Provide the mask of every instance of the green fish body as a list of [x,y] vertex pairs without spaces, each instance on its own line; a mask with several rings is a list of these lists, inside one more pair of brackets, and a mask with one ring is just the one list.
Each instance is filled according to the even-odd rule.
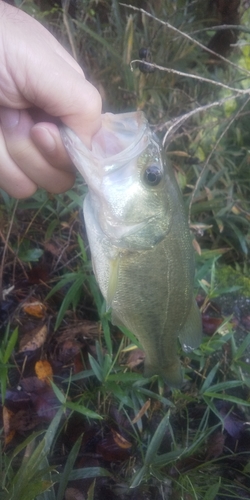
[[139,340],[145,352],[145,376],[160,374],[171,387],[179,387],[183,381],[178,353],[178,337],[184,349],[193,349],[199,345],[201,338],[201,318],[193,293],[194,269],[194,255],[183,200],[173,172],[166,159],[142,112],[135,112],[117,115],[103,114],[102,127],[93,139],[92,152],[86,148],[70,129],[63,127],[62,136],[65,145],[74,163],[83,176],[89,188],[89,192],[84,201],[84,214],[95,276],[108,307],[112,309],[112,320],[114,324],[126,326]]

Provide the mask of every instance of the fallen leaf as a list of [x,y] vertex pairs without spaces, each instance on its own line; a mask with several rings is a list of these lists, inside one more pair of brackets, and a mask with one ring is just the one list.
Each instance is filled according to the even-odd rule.
[[49,277],[49,268],[46,264],[42,263],[38,263],[40,264],[33,266],[31,270],[28,271],[28,278],[29,284],[40,284],[41,282],[45,283],[48,281]]
[[208,335],[213,335],[219,327],[223,322],[223,319],[221,318],[216,317],[212,317],[206,314],[202,314],[202,318],[203,332]]
[[14,430],[19,432],[20,433],[26,432],[26,431],[34,429],[38,424],[39,420],[34,412],[30,407],[29,409],[23,410],[19,410],[13,417],[11,421],[11,426]]
[[52,368],[50,364],[47,360],[39,360],[41,361],[37,361],[35,365],[35,372],[39,380],[46,381],[47,381],[53,378],[53,372]]
[[219,412],[223,419],[224,427],[228,434],[236,440],[239,440],[241,434],[245,427],[245,421],[244,416],[240,414],[239,409],[237,412],[237,408],[233,409],[233,405],[225,401],[218,400],[216,403],[216,406]]
[[38,379],[35,375],[31,377],[27,377],[22,379],[19,384],[22,391],[18,391],[21,396],[22,392],[24,392],[30,395],[33,393],[37,394],[42,391],[46,388],[47,388],[47,384],[43,381]]
[[83,365],[81,353],[78,353],[75,357],[73,361],[73,368],[74,374],[75,374],[79,373],[84,370],[84,365]]
[[241,210],[240,210],[238,206],[234,205],[233,205],[231,209],[232,213],[236,214],[234,215],[238,215],[243,211]]
[[84,321],[77,321],[76,325],[72,323],[72,326],[65,328],[62,333],[57,339],[57,342],[60,343],[76,337],[89,338],[93,339],[94,338],[99,338],[101,331],[101,324],[98,322],[91,321],[87,320],[82,320]]
[[85,500],[85,497],[78,489],[74,488],[67,488],[65,492],[65,500]]
[[127,440],[120,434],[116,431],[115,430],[111,430],[115,442],[119,447],[124,449],[128,449],[132,447],[132,443]]
[[45,314],[47,309],[45,305],[39,301],[32,301],[34,302],[25,303],[22,307],[23,311],[27,314],[31,316],[33,316],[37,318],[44,318]]
[[60,346],[60,347],[58,355],[58,360],[65,364],[66,364],[73,360],[78,353],[80,352],[81,348],[81,344],[75,340],[73,339],[68,339],[63,342]]
[[59,246],[55,246],[57,245],[51,242],[45,242],[44,247],[46,251],[50,252],[53,256],[58,257],[61,253],[61,247]]
[[46,339],[48,330],[47,325],[43,324],[41,327],[41,325],[26,333],[20,340],[20,347],[19,352],[33,351],[40,348],[44,343]]
[[145,358],[145,352],[142,350],[138,348],[134,348],[129,354],[126,362],[126,366],[127,366],[131,369],[135,368],[143,362]]
[[54,392],[51,387],[45,384],[46,387],[37,394],[32,394],[32,399],[37,416],[49,422],[53,420],[58,410],[59,406],[58,400]]
[[115,440],[112,432],[109,432],[106,436],[105,435],[97,445],[96,449],[96,453],[101,456],[104,460],[112,462],[118,462],[123,461],[129,458],[130,454],[130,450],[127,448],[123,448],[118,445]]
[[225,435],[221,432],[217,432],[209,436],[207,445],[207,449],[206,460],[215,459],[213,458],[218,458],[223,452],[225,440]]
[[199,254],[197,255],[201,255],[202,251],[201,253],[201,248],[197,240],[195,238],[194,240],[193,238],[192,243],[194,250]]
[[47,421],[51,421],[54,417],[58,409],[58,400],[53,390],[50,385],[48,385],[47,381],[41,380],[36,377],[27,377],[20,382],[20,386],[29,396],[29,404],[31,404],[37,417],[44,419]]
[[11,425],[11,421],[13,418],[15,414],[10,410],[5,407],[7,406],[4,406],[3,409],[3,420],[4,438],[5,446],[9,444],[11,442],[15,435],[15,429],[13,429]]
[[151,400],[149,398],[149,401],[148,399],[137,414],[132,421],[132,424],[134,424],[139,420],[142,418],[142,417],[146,412],[149,408],[151,404]]

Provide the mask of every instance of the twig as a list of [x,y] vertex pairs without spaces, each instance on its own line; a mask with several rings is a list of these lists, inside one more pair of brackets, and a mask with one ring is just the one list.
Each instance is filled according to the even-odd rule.
[[221,106],[226,102],[233,99],[241,96],[241,94],[236,94],[211,103],[206,105],[200,106],[191,111],[186,113],[159,126],[154,130],[157,131],[161,131],[164,127],[169,127],[163,138],[163,147],[166,143],[167,139],[169,139],[169,136],[175,132],[185,121],[197,113],[208,110],[209,109],[217,106]]
[[214,152],[218,146],[221,140],[230,127],[234,122],[235,120],[240,114],[250,100],[250,95],[246,100],[241,107],[234,115],[230,120],[225,128],[219,137],[211,151],[206,160],[199,176],[194,187],[189,205],[189,214],[188,218],[190,224],[191,221],[191,208],[193,203],[194,197],[199,186],[204,173]]
[[240,94],[244,95],[250,92],[249,88],[247,90],[235,88],[214,80],[196,75],[192,73],[187,73],[176,70],[172,68],[163,67],[156,64],[143,61],[139,60],[140,59],[135,59],[130,62],[131,69],[133,72],[133,64],[136,63],[144,64],[144,65],[164,71],[182,76],[204,82],[212,84],[218,87],[220,87],[234,92]]
[[221,31],[233,29],[235,30],[244,32],[249,34],[250,33],[250,29],[242,25],[238,25],[224,24],[223,25],[211,26],[212,27],[209,26],[205,28],[198,30],[193,31],[188,35],[192,35],[208,31]]
[[149,13],[143,9],[130,5],[128,5],[121,3],[120,5],[127,7],[133,10],[138,11],[153,19],[158,22],[172,30],[183,37],[187,39],[194,44],[198,46],[203,50],[214,55],[218,60],[218,58],[223,61],[240,71],[245,73],[250,76],[250,72],[245,68],[239,66],[228,59],[215,52],[204,45],[186,33],[180,30],[169,23],[158,18]]

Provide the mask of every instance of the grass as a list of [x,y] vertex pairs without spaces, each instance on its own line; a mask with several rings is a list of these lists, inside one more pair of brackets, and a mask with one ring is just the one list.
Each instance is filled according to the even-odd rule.
[[[145,379],[142,375],[138,343],[131,332],[113,327],[92,273],[81,213],[82,201],[86,188],[79,177],[73,190],[63,195],[51,196],[41,190],[28,200],[16,202],[2,192],[0,200],[1,242],[4,265],[1,269],[1,316],[0,377],[2,401],[1,478],[0,499],[72,500],[80,492],[89,500],[105,496],[112,499],[206,499],[250,498],[249,467],[249,406],[250,370],[248,361],[250,340],[249,313],[236,314],[242,285],[220,278],[220,263],[249,279],[249,111],[248,93],[249,73],[248,31],[240,31],[238,46],[231,54],[227,64],[212,63],[200,44],[207,45],[214,32],[202,31],[208,24],[197,2],[167,2],[161,7],[146,4],[149,15],[114,2],[79,2],[74,11],[50,6],[40,7],[38,2],[23,2],[21,6],[47,25],[84,65],[88,77],[103,89],[105,110],[117,112],[138,108],[144,110],[151,124],[162,139],[168,134],[166,148],[182,190],[196,241],[197,255],[196,289],[203,313],[213,330],[194,352],[180,353],[185,376],[185,384],[181,390],[170,391],[159,377]],[[141,72],[135,62],[130,70],[130,61],[137,58],[140,47],[148,47],[151,52],[151,62],[172,71]],[[47,361],[51,367],[53,378],[38,379],[36,361]],[[30,313],[26,306],[33,302],[44,306],[43,313]],[[231,91],[207,82],[199,82],[200,77],[219,82],[236,89]],[[241,15],[241,23],[247,26],[249,14],[248,9]],[[230,303],[229,314],[224,314],[220,300]],[[33,350],[24,350],[31,337],[34,341]],[[192,73],[198,78],[194,81],[179,73]],[[244,281],[244,295],[249,301],[248,284]],[[217,24],[212,10],[210,26]],[[239,343],[236,333],[239,328],[243,337]],[[47,335],[42,337],[39,333],[46,325]],[[159,21],[167,20],[175,30]]]

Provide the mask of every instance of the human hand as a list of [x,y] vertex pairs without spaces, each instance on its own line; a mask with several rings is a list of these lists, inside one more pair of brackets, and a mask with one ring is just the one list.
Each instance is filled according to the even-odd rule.
[[16,198],[24,198],[32,195],[39,186],[51,192],[58,193],[69,189],[74,183],[74,169],[62,143],[56,121],[61,121],[72,129],[87,146],[91,146],[91,137],[99,130],[101,119],[101,99],[97,90],[85,78],[80,66],[42,25],[22,11],[0,1],[0,66],[1,70],[0,89],[0,187]]

